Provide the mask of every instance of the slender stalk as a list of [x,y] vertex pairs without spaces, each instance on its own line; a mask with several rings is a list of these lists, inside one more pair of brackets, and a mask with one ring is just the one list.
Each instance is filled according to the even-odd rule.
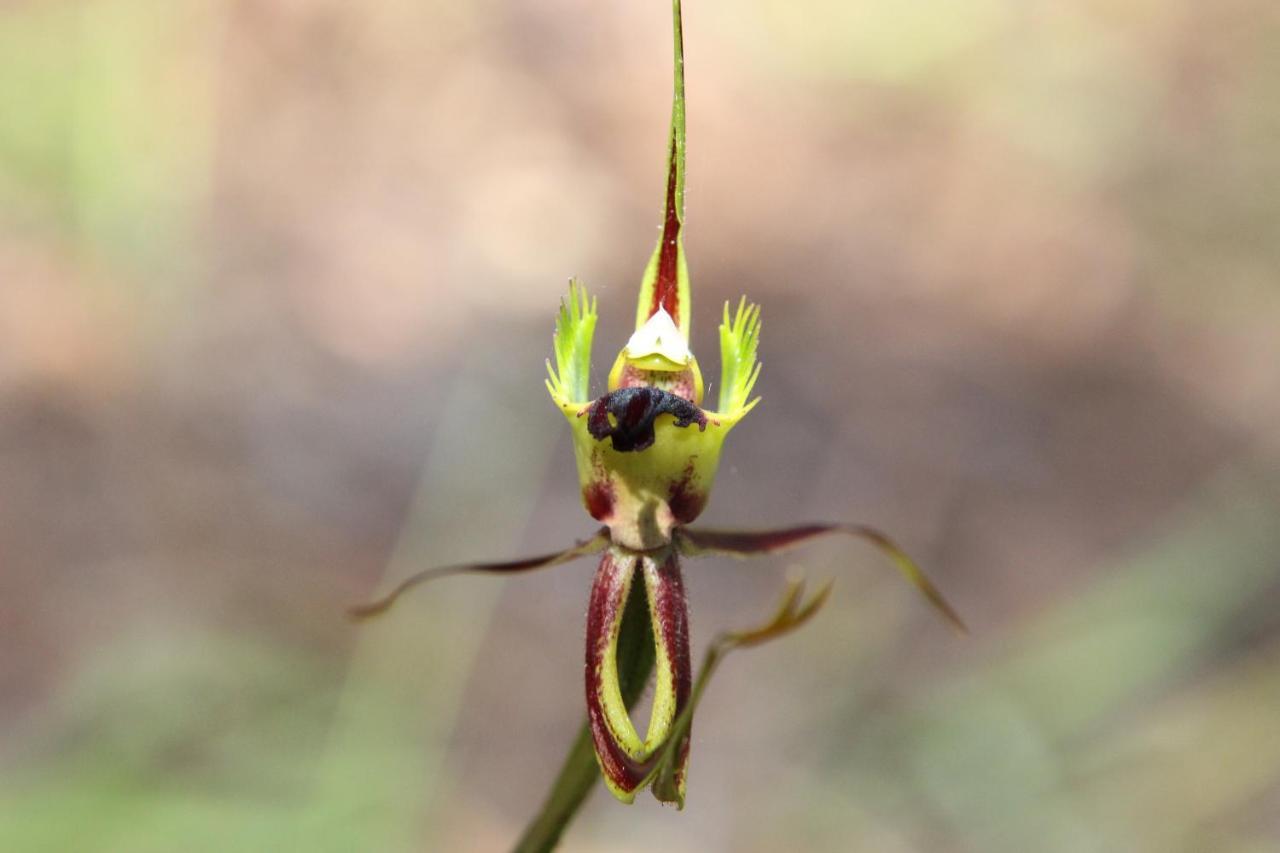
[[[601,781],[589,727],[584,723],[568,754],[543,806],[527,827],[513,849],[518,853],[543,853],[554,849],[564,831],[588,796]],[[625,704],[630,708],[638,701],[651,675],[655,661],[655,650],[644,583],[632,583],[620,631],[617,652],[619,682]]]

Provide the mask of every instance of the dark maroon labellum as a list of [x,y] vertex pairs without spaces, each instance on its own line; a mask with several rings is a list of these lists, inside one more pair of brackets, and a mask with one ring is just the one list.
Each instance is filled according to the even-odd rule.
[[[703,411],[687,399],[651,386],[620,388],[592,402],[588,414],[588,431],[597,440],[611,438],[613,449],[620,452],[641,451],[651,446],[655,440],[654,422],[659,415],[670,414],[675,417],[675,426],[683,428],[697,423],[700,430],[705,430],[708,421]],[[610,414],[617,423],[610,423]]]

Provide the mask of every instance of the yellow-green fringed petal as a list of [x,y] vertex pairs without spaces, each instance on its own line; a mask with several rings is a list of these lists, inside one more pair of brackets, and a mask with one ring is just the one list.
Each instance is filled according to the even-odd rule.
[[576,280],[571,280],[568,295],[562,302],[557,319],[554,340],[555,368],[547,361],[548,378],[546,382],[548,389],[556,403],[563,408],[576,403],[585,405],[589,398],[589,373],[594,332],[598,316],[595,299],[588,296],[584,287]]
[[729,302],[725,303],[722,323],[719,328],[721,351],[721,376],[719,407],[722,412],[748,411],[747,401],[759,376],[760,366],[757,362],[757,354],[761,322],[759,305],[747,303],[744,296],[740,301],[735,314],[730,317]]
[[661,801],[683,806],[689,751],[689,728],[687,724],[678,734],[675,730],[675,722],[689,702],[692,689],[692,671],[689,647],[688,612],[678,552],[672,547],[663,556],[647,556],[642,562],[655,645],[656,673],[652,709],[645,745],[649,756],[645,765],[651,765],[654,754],[674,738],[675,747],[671,786],[663,790],[654,789],[655,796]]

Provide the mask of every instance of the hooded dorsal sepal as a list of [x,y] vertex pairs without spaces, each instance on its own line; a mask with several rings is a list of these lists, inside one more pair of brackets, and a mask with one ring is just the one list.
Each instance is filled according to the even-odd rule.
[[661,238],[644,272],[637,309],[636,328],[640,328],[659,310],[665,311],[673,320],[687,342],[690,334],[690,297],[689,278],[683,242],[686,142],[684,63],[681,12],[678,0],[673,0],[674,46],[674,78],[672,110],[666,161],[667,172]]

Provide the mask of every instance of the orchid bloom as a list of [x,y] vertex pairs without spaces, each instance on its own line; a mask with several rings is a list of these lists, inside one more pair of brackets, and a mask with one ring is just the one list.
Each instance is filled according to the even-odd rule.
[[[382,612],[406,589],[430,579],[461,572],[516,572],[559,564],[603,551],[589,597],[586,645],[586,697],[588,724],[604,782],[617,799],[629,803],[648,784],[660,800],[683,806],[692,713],[707,679],[727,650],[761,643],[801,625],[825,602],[829,584],[806,601],[799,583],[789,586],[777,615],[758,629],[720,635],[711,647],[696,685],[692,680],[687,611],[680,557],[710,554],[745,556],[775,553],[824,534],[845,533],[876,545],[952,624],[963,630],[960,619],[916,565],[884,534],[863,525],[819,523],[765,531],[704,530],[690,527],[706,506],[727,435],[760,400],[751,396],[759,375],[760,308],[742,299],[734,310],[725,304],[720,327],[721,369],[717,409],[704,409],[704,378],[689,345],[691,310],[689,277],[683,244],[685,165],[685,105],[680,1],[673,0],[675,73],[662,234],[642,278],[634,332],[611,365],[605,394],[592,400],[588,388],[597,302],[574,280],[561,307],[554,336],[555,365],[548,362],[547,390],[570,424],[584,507],[602,526],[594,536],[564,551],[520,560],[434,568],[411,577],[382,599],[352,611],[359,619]],[[638,691],[619,674],[619,644],[627,633],[623,616],[634,612],[632,600],[646,604],[648,624],[640,635],[651,640],[656,671],[652,711],[644,736],[637,731],[628,709]]]

